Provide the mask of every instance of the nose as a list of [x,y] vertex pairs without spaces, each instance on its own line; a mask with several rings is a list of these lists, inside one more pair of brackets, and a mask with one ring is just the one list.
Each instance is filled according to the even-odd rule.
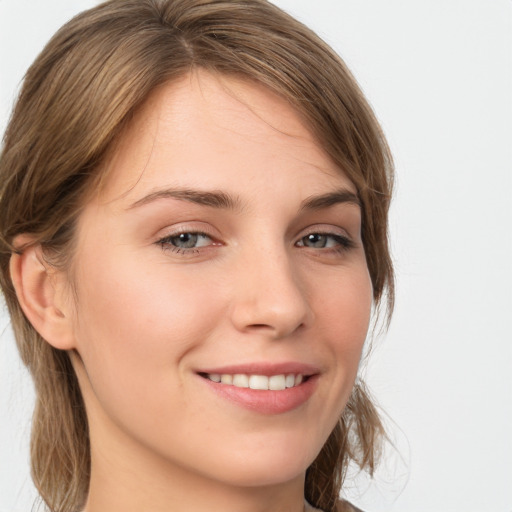
[[294,268],[293,262],[283,246],[282,250],[262,251],[253,252],[249,257],[241,259],[235,279],[234,303],[232,309],[232,322],[236,329],[242,332],[258,333],[273,339],[279,339],[284,338],[311,324],[314,316],[308,297],[307,289],[298,269]]

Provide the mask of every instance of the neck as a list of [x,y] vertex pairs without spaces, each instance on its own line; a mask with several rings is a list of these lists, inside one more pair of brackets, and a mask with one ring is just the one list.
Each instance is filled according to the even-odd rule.
[[117,433],[114,439],[110,438],[104,447],[91,435],[91,476],[88,500],[84,512],[139,512],[144,509],[153,512],[171,512],[175,511],[200,512],[301,512],[305,511],[304,498],[304,473],[291,480],[254,487],[244,486],[218,480],[165,460],[156,457],[143,447],[128,443]]
[[144,475],[145,479],[135,471],[120,478],[112,474],[110,479],[101,471],[92,475],[90,490],[85,512],[101,512],[107,510],[111,512],[139,512],[144,509],[153,512],[170,512],[174,511],[201,512],[209,511],[236,512],[301,512],[305,511],[302,482],[296,482],[259,488],[239,488],[212,482],[200,477],[173,478],[168,474],[167,479],[160,474],[158,480]]

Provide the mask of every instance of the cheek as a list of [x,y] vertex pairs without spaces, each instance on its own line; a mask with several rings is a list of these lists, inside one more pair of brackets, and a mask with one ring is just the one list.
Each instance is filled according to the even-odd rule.
[[358,372],[362,351],[367,335],[371,314],[373,298],[371,281],[366,268],[362,266],[355,271],[348,272],[338,279],[332,279],[328,281],[328,293],[323,293],[316,308],[317,322],[320,339],[326,340],[324,348],[332,362],[333,382],[333,389],[325,391],[325,400],[332,407],[334,422],[338,418],[348,399]]
[[79,316],[75,331],[77,348],[86,366],[91,381],[101,383],[117,394],[128,388],[143,389],[140,383],[168,379],[171,374],[180,379],[180,363],[185,354],[207,337],[215,321],[219,316],[215,302],[207,293],[211,288],[196,277],[174,271],[173,267],[154,264],[142,265],[134,257],[104,255],[101,259],[86,253],[83,259],[88,272],[78,277]]
[[337,279],[332,277],[325,282],[325,291],[318,296],[318,304],[315,309],[317,314],[319,327],[327,332],[330,339],[334,341],[339,348],[351,352],[359,353],[365,340],[369,324],[373,300],[372,293],[372,284],[366,266],[345,273]]

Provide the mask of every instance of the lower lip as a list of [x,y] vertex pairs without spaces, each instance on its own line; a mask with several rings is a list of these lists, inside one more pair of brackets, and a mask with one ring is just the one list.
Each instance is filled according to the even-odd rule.
[[318,375],[313,375],[298,386],[279,391],[271,390],[255,390],[248,388],[242,388],[231,385],[214,382],[204,377],[200,377],[209,388],[218,395],[237,405],[249,410],[264,414],[272,415],[284,413],[295,409],[306,403],[313,393],[316,387],[318,379]]

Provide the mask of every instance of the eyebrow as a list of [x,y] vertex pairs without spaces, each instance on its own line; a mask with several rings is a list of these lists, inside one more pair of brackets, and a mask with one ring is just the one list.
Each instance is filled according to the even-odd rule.
[[166,199],[171,198],[186,201],[205,206],[221,209],[225,209],[234,210],[241,209],[241,202],[239,199],[221,191],[202,191],[191,189],[181,189],[169,188],[151,193],[138,200],[129,206],[128,209],[132,209],[155,201],[161,199]]
[[349,203],[361,207],[361,202],[358,195],[346,189],[341,189],[321,195],[308,197],[302,203],[300,209],[301,211],[308,210],[318,210],[328,208],[337,204],[344,203]]
[[[136,208],[151,203],[160,199],[167,199],[171,198],[190,202],[201,205],[219,209],[238,210],[242,210],[242,203],[238,197],[226,193],[222,191],[202,191],[185,188],[169,188],[153,192],[145,196],[131,204],[128,209]],[[361,202],[358,195],[346,189],[340,189],[335,191],[315,196],[311,196],[302,201],[299,211],[324,209],[342,203],[349,203],[361,207]]]

